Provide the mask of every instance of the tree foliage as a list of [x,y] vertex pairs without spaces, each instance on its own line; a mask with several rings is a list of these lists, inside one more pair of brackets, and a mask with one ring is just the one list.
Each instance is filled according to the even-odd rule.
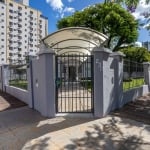
[[[104,3],[108,3],[111,2],[115,3],[122,4],[124,3],[126,6],[128,11],[132,13],[133,11],[134,13],[137,6],[140,2],[142,0],[105,0]],[[150,12],[147,11],[141,14],[142,15],[143,15],[147,21],[145,23],[141,23],[141,26],[146,26],[146,29],[150,31]],[[145,0],[145,4],[150,5],[150,0]]]
[[91,28],[100,32],[101,32],[109,37],[109,38],[108,42],[106,46],[111,49],[112,44],[116,46],[113,46],[113,51],[115,51],[123,44],[128,44],[136,41],[138,36],[138,24],[137,22],[132,15],[123,8],[118,4],[112,3],[105,3],[103,4],[98,4],[91,6],[87,8],[82,11],[78,11],[76,12],[71,16],[62,19],[58,21],[57,26],[60,29],[65,27],[80,26]]
[[140,47],[127,47],[125,48],[121,48],[120,51],[124,53],[126,55],[125,58],[130,59],[130,60],[140,62],[138,63],[146,62],[150,61],[150,54],[146,48]]

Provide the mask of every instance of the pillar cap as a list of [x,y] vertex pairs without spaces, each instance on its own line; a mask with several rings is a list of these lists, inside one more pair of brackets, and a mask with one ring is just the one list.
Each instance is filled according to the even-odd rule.
[[39,51],[38,55],[47,54],[55,54],[55,51],[47,46],[46,44],[42,42],[39,46],[40,51]]
[[143,62],[143,65],[150,65],[150,62]]
[[110,55],[112,56],[115,57],[118,56],[123,57],[127,56],[123,53],[119,51],[120,52],[114,52]]
[[112,52],[110,49],[102,47],[95,47],[93,50],[93,52],[102,52],[111,54]]

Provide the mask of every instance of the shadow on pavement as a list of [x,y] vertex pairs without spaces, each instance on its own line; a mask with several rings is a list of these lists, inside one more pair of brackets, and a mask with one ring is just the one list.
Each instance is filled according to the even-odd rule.
[[28,105],[18,99],[6,93],[0,91],[0,112],[3,111],[16,108],[22,107]]

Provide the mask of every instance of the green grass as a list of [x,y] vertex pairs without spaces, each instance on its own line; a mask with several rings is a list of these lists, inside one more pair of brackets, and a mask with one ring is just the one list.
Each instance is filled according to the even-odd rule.
[[91,91],[92,81],[90,80],[83,80],[79,82],[81,83],[80,84],[84,87]]
[[[135,79],[131,79],[124,81],[123,82],[123,90],[126,91],[130,89],[134,89],[133,88],[142,86],[144,83],[144,78],[139,78]],[[92,81],[86,80],[84,82],[84,80],[79,83],[84,87],[85,87],[89,90],[91,90],[92,83],[90,82]]]
[[131,79],[124,81],[123,82],[123,90],[126,91],[130,89],[133,89],[135,87],[139,87],[143,85],[144,83],[144,78],[138,78],[136,79]]
[[16,87],[27,90],[27,84],[28,84],[26,80],[11,80],[10,82],[9,80],[9,85],[12,86]]

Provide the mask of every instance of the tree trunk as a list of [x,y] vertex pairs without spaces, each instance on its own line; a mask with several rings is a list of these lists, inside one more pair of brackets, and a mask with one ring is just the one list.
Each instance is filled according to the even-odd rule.
[[116,46],[114,47],[113,52],[117,51],[119,47],[120,47],[124,40],[124,37],[121,37],[118,42]]

